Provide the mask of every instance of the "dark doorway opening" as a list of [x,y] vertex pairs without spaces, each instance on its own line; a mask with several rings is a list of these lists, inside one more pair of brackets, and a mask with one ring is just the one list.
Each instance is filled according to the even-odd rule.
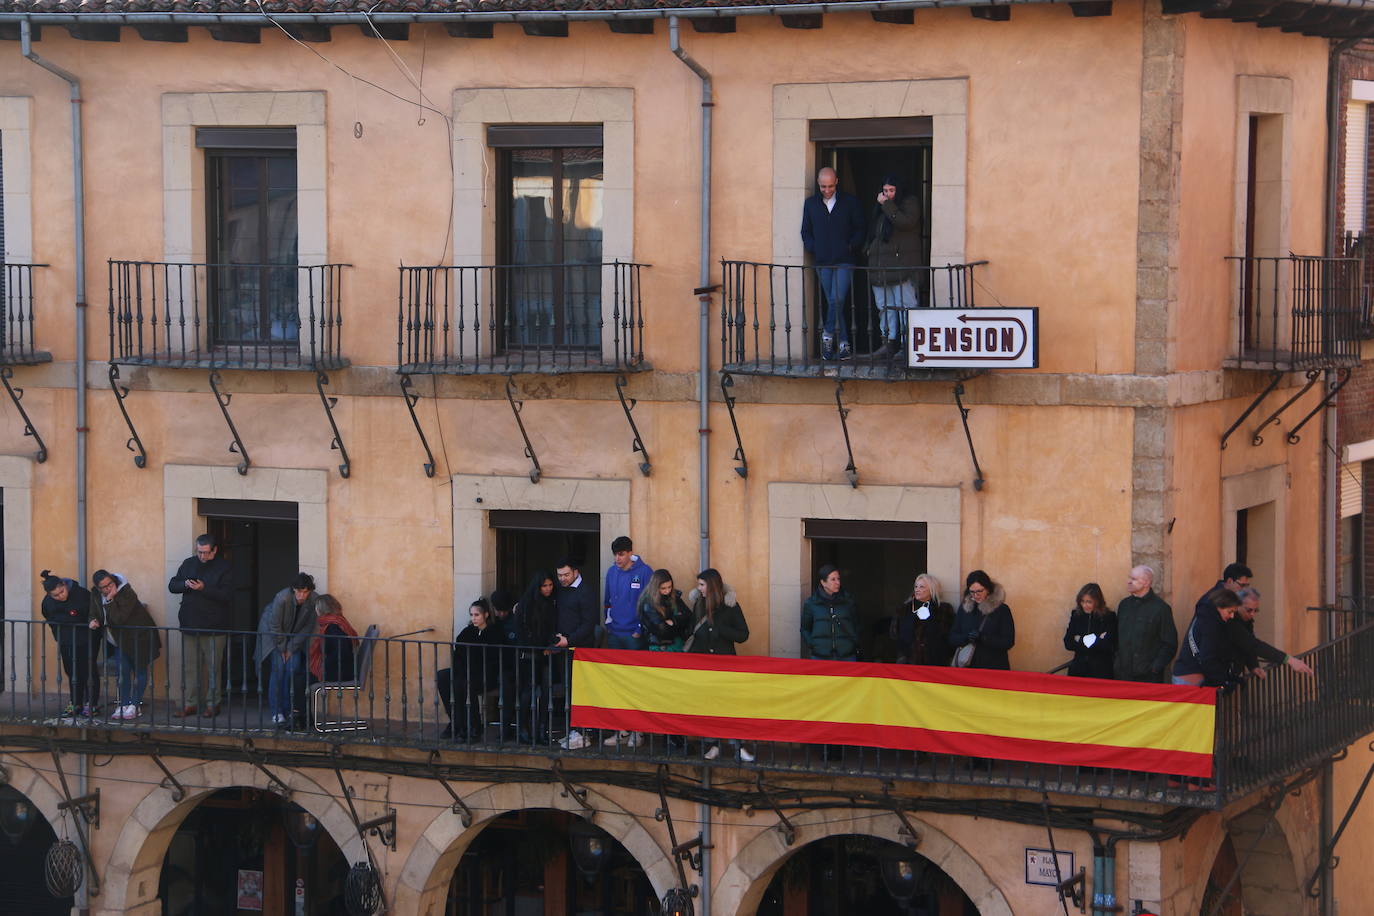
[[[299,539],[296,503],[243,500],[205,500],[199,500],[199,511],[206,519],[207,531],[219,540],[221,553],[232,566],[234,588],[231,629],[254,634],[263,609],[279,591],[287,586],[298,571]],[[254,638],[234,638],[230,642],[227,668],[230,691],[253,695],[257,693],[260,673],[253,662]]]
[[313,818],[293,804],[272,793],[250,788],[227,788],[209,795],[187,816],[170,841],[160,874],[159,890],[164,916],[191,916],[253,912],[324,916],[345,912],[343,897],[348,864],[331,836]]
[[[933,862],[890,840],[861,835],[827,837],[806,845],[783,864],[766,890],[757,916],[835,916],[861,913],[867,916],[976,916],[978,909],[960,887]],[[886,877],[883,873],[885,861],[890,869],[895,858],[905,866]]]
[[446,916],[609,916],[614,914],[637,915],[658,912],[657,899],[641,866],[619,841],[591,824],[562,811],[535,809],[509,813],[493,820],[473,841],[457,867],[449,887]]
[[[932,179],[932,151],[930,118],[893,118],[888,119],[861,119],[812,122],[811,135],[816,145],[816,169],[829,166],[837,172],[839,191],[855,195],[865,216],[867,231],[871,234],[876,215],[876,199],[886,175],[896,176],[902,193],[919,195],[922,231],[921,264],[929,265]],[[857,353],[867,352],[880,343],[873,295],[864,270],[855,273],[851,291],[851,334]],[[920,304],[929,303],[929,276],[919,271],[915,281]],[[817,300],[815,317],[824,321],[824,303]],[[861,252],[858,263],[860,267],[868,266]]]
[[48,851],[58,839],[52,827],[40,811],[21,793],[7,785],[0,787],[0,901],[4,902],[5,911],[28,916],[66,916],[73,910],[73,897],[54,898],[48,891],[45,880],[46,858]]
[[[489,513],[489,524],[496,532],[496,586],[520,595],[538,571],[552,571],[561,558],[570,557],[582,563],[582,574],[587,581],[597,583],[598,577],[595,567],[598,558],[600,538],[600,515],[593,513],[554,512],[513,510],[494,510]],[[594,590],[599,596],[599,586],[593,585]]]
[[854,597],[860,639],[859,658],[863,661],[894,662],[897,648],[888,635],[888,627],[894,611],[910,596],[914,578],[926,570],[927,555],[926,524],[918,522],[886,522],[821,519],[806,519],[803,531],[810,544],[810,576],[805,594],[809,595],[817,586],[819,568],[828,564],[839,568],[842,587]]

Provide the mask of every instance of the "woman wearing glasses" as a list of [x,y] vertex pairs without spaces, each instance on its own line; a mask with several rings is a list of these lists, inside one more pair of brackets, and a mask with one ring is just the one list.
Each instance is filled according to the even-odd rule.
[[980,569],[969,573],[966,579],[966,588],[949,637],[949,644],[956,649],[954,664],[963,667],[1010,670],[1008,653],[1015,643],[1015,627],[1012,612],[1005,602],[1005,590]]

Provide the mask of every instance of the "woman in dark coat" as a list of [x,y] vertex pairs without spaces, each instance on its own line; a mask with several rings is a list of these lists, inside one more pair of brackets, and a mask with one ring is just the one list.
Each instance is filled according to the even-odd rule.
[[[717,569],[709,568],[698,573],[697,586],[689,595],[687,601],[692,608],[694,624],[691,635],[686,644],[685,652],[736,655],[735,646],[749,639],[748,626],[733,589],[727,587]],[[756,758],[752,750],[737,741],[732,741],[742,762],[751,762]],[[719,743],[706,739],[704,751],[706,759],[714,760],[720,755]]]
[[812,595],[804,601],[801,616],[801,640],[812,659],[856,661],[858,651],[857,626],[857,613],[853,599],[842,587],[839,570],[834,565],[826,564],[818,571],[818,583]]
[[890,628],[890,635],[898,647],[897,663],[904,664],[947,666],[953,653],[948,638],[954,619],[953,607],[942,601],[939,581],[932,575],[922,573],[916,577],[911,597],[898,609]]
[[150,614],[124,576],[99,569],[91,576],[94,589],[91,599],[89,628],[103,631],[104,639],[119,666],[118,687],[118,706],[110,718],[124,720],[137,718],[141,713],[140,707],[150,674],[151,665],[161,653],[161,639]]
[[319,611],[316,621],[316,632],[311,638],[307,651],[309,678],[310,683],[352,681],[355,673],[355,653],[359,639],[357,631],[344,615],[341,603],[330,594],[321,594],[319,598]]
[[[451,721],[440,737],[458,740],[480,740],[483,732],[481,709],[485,693],[499,683],[499,654],[502,640],[499,628],[490,626],[492,614],[490,605],[486,598],[478,598],[469,608],[470,623],[455,638],[450,669],[440,670],[436,677],[436,689]],[[453,722],[454,705],[459,705],[463,710],[462,722]]]
[[992,580],[984,570],[975,570],[966,576],[966,588],[949,637],[949,643],[956,650],[968,645],[975,646],[969,667],[1010,670],[1008,653],[1015,643],[1015,627],[1011,609],[1006,605],[1004,588]]
[[536,688],[551,690],[551,662],[545,648],[554,642],[557,623],[557,610],[554,595],[557,580],[553,570],[539,570],[534,574],[516,606],[514,614],[520,649],[515,675],[518,706],[516,715],[519,741],[529,744],[533,738],[531,731],[536,718],[534,710],[547,705],[547,699],[541,703],[535,692]]
[[1077,594],[1075,607],[1071,613],[1063,641],[1065,648],[1075,654],[1067,672],[1069,676],[1112,679],[1118,640],[1117,615],[1108,607],[1099,584],[1090,582],[1083,586]]
[[47,569],[40,572],[45,596],[41,604],[41,613],[49,624],[57,644],[61,663],[68,680],[69,700],[63,716],[90,716],[98,713],[99,689],[100,685],[96,667],[100,646],[99,634],[90,628],[91,596],[89,591],[73,580],[55,576]]
[[692,613],[684,602],[680,591],[675,589],[671,574],[663,568],[653,572],[639,602],[639,614],[640,624],[647,636],[649,650],[681,652],[691,627]]

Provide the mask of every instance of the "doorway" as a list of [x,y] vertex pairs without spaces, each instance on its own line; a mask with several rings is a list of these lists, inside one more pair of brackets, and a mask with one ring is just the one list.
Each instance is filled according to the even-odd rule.
[[1272,501],[1240,509],[1236,512],[1236,561],[1248,566],[1253,571],[1252,584],[1262,593],[1261,606],[1265,611],[1255,618],[1255,634],[1262,640],[1272,643],[1278,639],[1277,625],[1279,613],[1282,609],[1275,588],[1275,575],[1277,556],[1275,539],[1276,517],[1276,505]]
[[600,600],[599,576],[596,568],[600,538],[600,515],[595,513],[561,512],[525,510],[493,510],[488,513],[488,524],[496,533],[496,588],[509,590],[517,596],[522,594],[536,574],[545,571],[552,572],[560,559],[567,557],[582,563],[582,574]]
[[[198,513],[205,517],[207,531],[218,539],[221,553],[229,562],[232,570],[233,593],[230,629],[254,635],[263,609],[281,589],[285,588],[298,571],[299,543],[298,505],[293,502],[202,499],[198,501]],[[253,662],[254,637],[236,638],[230,640],[228,667],[229,690],[253,695],[257,692],[260,672]]]
[[809,596],[818,582],[820,567],[829,564],[840,570],[842,587],[853,597],[858,617],[856,623],[859,633],[859,661],[893,662],[897,657],[896,647],[888,634],[890,621],[899,605],[909,597],[915,576],[927,570],[927,525],[923,522],[904,522],[825,519],[804,519],[804,533],[810,545],[810,576],[803,594]]

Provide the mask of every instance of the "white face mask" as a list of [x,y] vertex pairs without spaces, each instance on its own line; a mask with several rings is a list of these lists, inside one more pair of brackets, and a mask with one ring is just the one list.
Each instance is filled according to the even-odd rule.
[[916,616],[923,621],[930,619],[931,613],[927,603],[916,610]]
[[1089,648],[1094,645],[1097,640],[1097,636],[1094,634],[1087,634],[1082,641],[1084,646]]

